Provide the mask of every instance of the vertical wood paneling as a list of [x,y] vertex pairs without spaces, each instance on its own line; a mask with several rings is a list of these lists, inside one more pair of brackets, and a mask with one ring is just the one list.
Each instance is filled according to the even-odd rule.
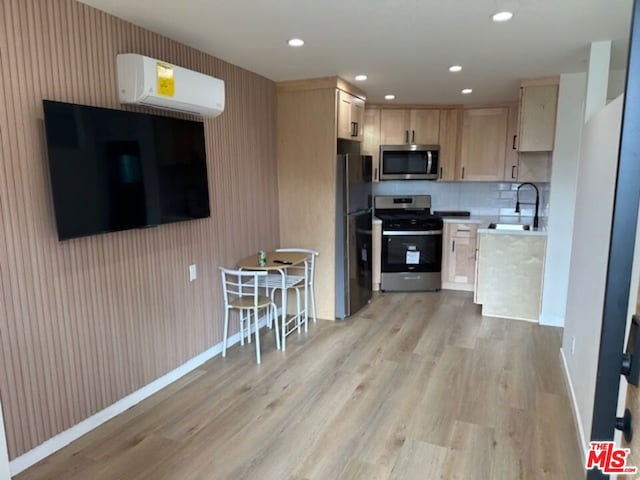
[[[221,340],[221,297],[217,266],[234,265],[237,260],[261,248],[270,249],[279,246],[276,146],[275,85],[267,79],[71,0],[1,0],[0,5],[0,217],[0,389],[11,459],[25,452],[187,361]],[[169,61],[226,80],[227,110],[218,118],[205,120],[207,157],[212,216],[207,219],[57,242],[44,138],[42,99],[51,99],[119,109],[115,68],[116,53],[135,52]],[[187,265],[197,263],[198,281],[188,283]],[[137,111],[161,112],[128,106]]]

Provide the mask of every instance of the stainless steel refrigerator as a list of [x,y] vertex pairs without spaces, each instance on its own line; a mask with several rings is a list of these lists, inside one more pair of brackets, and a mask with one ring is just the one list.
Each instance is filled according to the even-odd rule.
[[372,226],[371,157],[357,154],[337,155],[336,242],[336,318],[342,319],[354,314],[370,301],[372,294]]

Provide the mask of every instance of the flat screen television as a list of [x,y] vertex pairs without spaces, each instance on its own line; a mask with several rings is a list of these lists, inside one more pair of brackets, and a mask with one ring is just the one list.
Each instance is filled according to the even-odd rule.
[[57,231],[60,240],[134,228],[140,228],[210,216],[204,132],[204,125],[200,122],[148,114],[43,100],[46,138]]

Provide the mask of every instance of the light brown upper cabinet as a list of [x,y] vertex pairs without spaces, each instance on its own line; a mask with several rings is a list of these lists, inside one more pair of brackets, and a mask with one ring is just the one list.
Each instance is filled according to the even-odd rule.
[[429,109],[412,109],[410,112],[410,129],[411,131],[410,144],[437,145],[439,141],[440,123],[440,111]]
[[519,152],[533,152],[552,151],[554,147],[558,90],[558,84],[530,85],[522,84],[520,96],[520,120],[518,146]]
[[461,154],[460,179],[468,181],[499,181],[504,179],[509,107],[500,107],[498,108],[481,108],[465,109],[463,117],[462,149]]
[[507,141],[505,163],[504,180],[517,182],[520,173],[519,164],[519,157],[517,143],[518,131],[519,109],[518,104],[509,105],[509,112],[507,132]]
[[396,145],[409,143],[409,136],[410,110],[406,109],[381,109],[381,120],[380,145]]
[[552,161],[551,156],[552,152],[521,152],[519,155],[517,181],[521,183],[524,182],[532,182],[536,183],[541,182],[550,182],[551,178],[551,165]]
[[442,181],[452,181],[456,180],[456,159],[458,158],[460,143],[460,135],[462,120],[462,109],[440,110],[440,122],[439,141],[436,143],[440,145],[439,158],[440,165],[438,179]]
[[440,111],[436,109],[381,109],[381,144],[386,145],[413,144],[422,144],[437,145],[439,141],[440,121]]
[[379,182],[379,168],[380,124],[380,109],[377,108],[365,109],[364,132],[364,139],[362,147],[362,152],[363,154],[372,156],[372,178],[374,182]]
[[362,142],[364,138],[364,129],[365,101],[342,90],[338,90],[337,134],[338,138],[358,141]]

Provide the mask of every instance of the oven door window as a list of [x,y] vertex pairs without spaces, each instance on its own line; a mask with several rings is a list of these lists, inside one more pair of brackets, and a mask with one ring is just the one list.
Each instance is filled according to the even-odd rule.
[[383,234],[382,255],[382,272],[441,272],[442,247],[442,233],[430,235],[390,232],[390,234]]

